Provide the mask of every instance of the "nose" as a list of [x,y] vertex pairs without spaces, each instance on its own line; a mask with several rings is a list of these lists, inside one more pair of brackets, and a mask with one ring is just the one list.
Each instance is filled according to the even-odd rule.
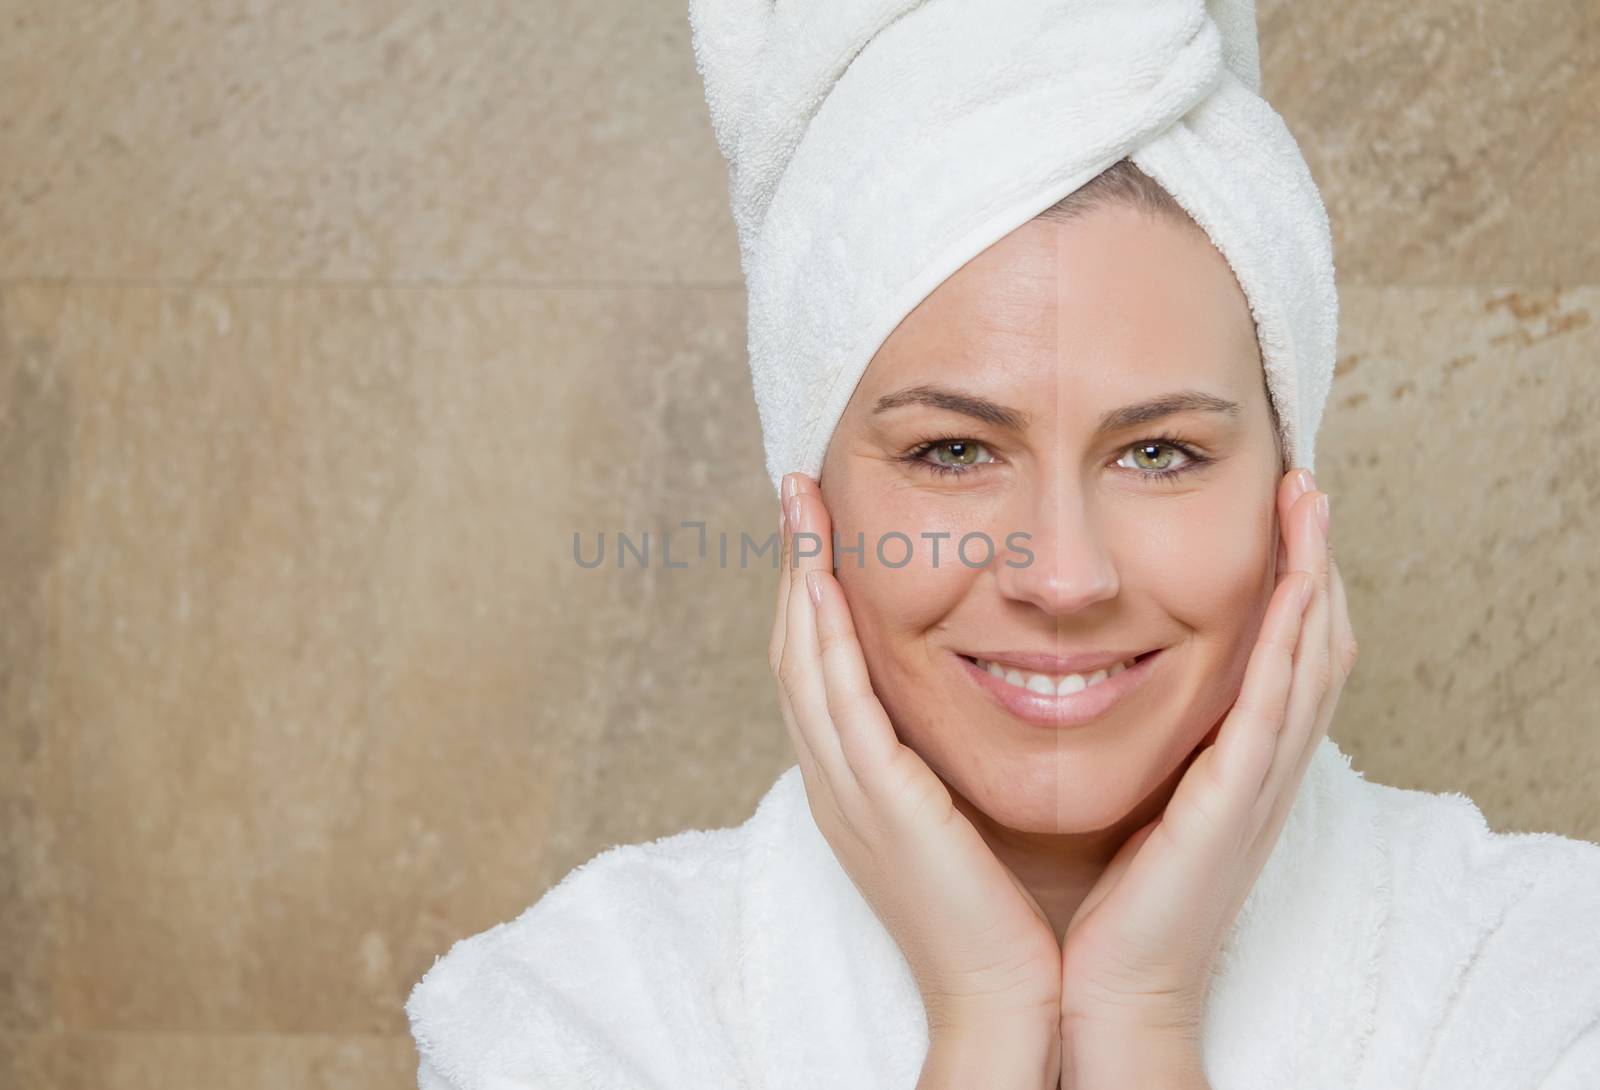
[[1027,535],[1013,538],[1014,547],[1002,553],[996,567],[999,590],[1008,598],[1029,602],[1054,617],[1071,614],[1117,595],[1120,579],[1110,550],[1097,526],[1081,491],[1054,489],[1053,495],[1038,497],[1020,505],[1013,524]]

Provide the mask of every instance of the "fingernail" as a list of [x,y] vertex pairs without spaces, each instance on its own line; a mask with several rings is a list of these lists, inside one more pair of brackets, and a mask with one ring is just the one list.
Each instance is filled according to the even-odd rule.
[[1301,588],[1298,595],[1299,610],[1303,613],[1312,596],[1314,585],[1314,580],[1308,577],[1301,581]]
[[1327,493],[1323,492],[1318,495],[1316,502],[1316,511],[1324,537],[1328,535],[1331,518],[1329,498]]
[[819,573],[814,570],[806,571],[806,580],[808,591],[815,607],[820,607],[821,590]]
[[780,532],[780,538],[787,535],[788,520],[786,508],[786,504],[780,501],[780,520],[779,524]]
[[791,494],[787,502],[787,515],[790,525],[797,530],[801,528],[800,511],[800,497],[796,494]]
[[781,483],[781,492],[783,500],[786,502],[794,496],[797,488],[796,482],[793,473],[783,475]]
[[1303,495],[1314,487],[1314,477],[1308,469],[1300,468],[1296,474],[1294,500]]

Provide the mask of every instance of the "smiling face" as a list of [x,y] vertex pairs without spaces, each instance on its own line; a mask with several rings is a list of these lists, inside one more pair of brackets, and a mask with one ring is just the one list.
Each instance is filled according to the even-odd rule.
[[[873,684],[900,736],[957,792],[1000,827],[1026,833],[1091,833],[1122,824],[1171,784],[1235,699],[1275,578],[1278,536],[1274,496],[1282,471],[1250,309],[1225,260],[1198,229],[1112,202],[1066,222],[1032,220],[966,264],[909,314],[873,358],[834,432],[819,480],[842,547],[865,542],[864,556],[840,551],[836,561]],[[1125,671],[1066,696],[1029,691],[1053,689],[1078,660],[1115,660],[1159,651]]]

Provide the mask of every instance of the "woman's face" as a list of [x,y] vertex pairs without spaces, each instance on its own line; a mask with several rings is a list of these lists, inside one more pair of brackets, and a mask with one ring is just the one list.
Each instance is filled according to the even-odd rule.
[[[1252,318],[1228,264],[1199,230],[1109,204],[1068,223],[1032,220],[966,264],[910,313],[875,355],[832,438],[819,483],[841,547],[836,561],[876,691],[902,739],[962,796],[1002,827],[1033,833],[1087,833],[1120,823],[1175,775],[1232,706],[1272,588],[1279,554],[1275,494],[1281,472]],[[1147,652],[1159,653],[1064,698],[1054,692],[1075,663],[1027,658],[1116,660]],[[1180,394],[1200,395],[1201,403],[1156,415],[1135,407]],[[985,659],[1016,676],[1002,681],[980,665]]]

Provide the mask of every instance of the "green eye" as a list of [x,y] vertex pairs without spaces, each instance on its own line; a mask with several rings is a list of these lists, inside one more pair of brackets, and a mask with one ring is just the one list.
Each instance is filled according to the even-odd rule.
[[985,451],[982,445],[968,440],[941,441],[929,449],[934,454],[936,464],[953,467],[964,467],[976,464],[989,459],[980,459],[979,455]]
[[977,465],[995,461],[993,455],[979,442],[962,438],[926,440],[901,456],[901,460],[910,464],[923,471],[946,476],[960,475],[973,471]]
[[[1200,453],[1176,438],[1149,438],[1138,442],[1125,449],[1124,459],[1131,456],[1134,464],[1129,467],[1145,478],[1165,481],[1173,479],[1210,463],[1212,459]],[[1180,456],[1174,465],[1174,455]],[[1119,459],[1117,464],[1123,464],[1123,459]]]
[[[1137,468],[1158,472],[1168,471],[1171,467],[1172,455],[1178,453],[1176,448],[1166,443],[1149,442],[1138,444],[1131,448]],[[1165,452],[1165,458],[1158,452]]]

